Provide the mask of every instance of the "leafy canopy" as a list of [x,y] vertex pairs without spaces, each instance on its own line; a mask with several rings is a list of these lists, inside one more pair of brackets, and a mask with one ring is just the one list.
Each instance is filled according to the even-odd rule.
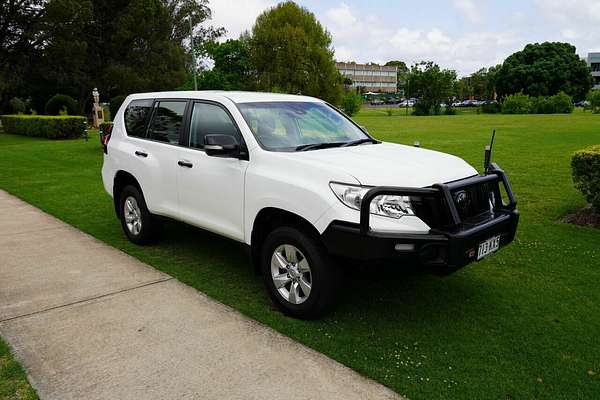
[[448,102],[453,92],[454,83],[456,79],[456,72],[452,70],[442,69],[436,64],[430,61],[428,62],[423,61],[412,66],[410,73],[408,77],[409,83],[409,96],[420,98],[415,106],[415,113],[418,115],[440,114],[441,108],[440,104],[444,101]]
[[286,1],[266,11],[257,18],[250,37],[251,60],[255,70],[258,89],[263,90],[303,94],[318,97],[333,103],[339,103],[342,91],[342,78],[335,66],[331,44],[331,36],[308,10],[290,1]]
[[0,82],[3,75],[9,74],[17,84],[0,86],[0,95],[5,98],[3,91],[13,95],[32,95],[36,110],[43,110],[45,102],[56,93],[64,93],[77,99],[81,111],[91,104],[91,90],[96,86],[104,99],[133,92],[172,89],[184,82],[191,62],[189,36],[189,19],[191,19],[195,45],[214,39],[223,33],[223,29],[215,29],[202,25],[211,15],[207,0],[7,0],[0,5]]
[[575,47],[567,43],[551,42],[527,44],[524,49],[509,56],[504,62],[498,71],[496,77],[498,94],[503,97],[507,95],[520,92],[532,96],[547,96],[556,94],[562,91],[578,100],[584,98],[592,86],[592,78],[587,63],[577,55]]

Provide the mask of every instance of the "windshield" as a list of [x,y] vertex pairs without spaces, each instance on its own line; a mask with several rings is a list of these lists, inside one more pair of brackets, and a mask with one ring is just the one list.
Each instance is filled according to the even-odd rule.
[[262,146],[268,150],[283,151],[299,151],[330,147],[367,142],[375,142],[358,127],[342,114],[326,104],[313,102],[254,102],[237,104],[241,113],[255,136]]

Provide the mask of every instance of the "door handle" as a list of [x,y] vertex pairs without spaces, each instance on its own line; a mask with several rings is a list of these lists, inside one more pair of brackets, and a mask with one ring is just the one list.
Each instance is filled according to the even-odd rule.
[[191,168],[193,167],[193,164],[190,162],[182,160],[180,160],[179,162],[178,160],[178,165],[182,167]]
[[141,151],[135,151],[135,155],[141,157],[145,158],[149,155],[145,152]]

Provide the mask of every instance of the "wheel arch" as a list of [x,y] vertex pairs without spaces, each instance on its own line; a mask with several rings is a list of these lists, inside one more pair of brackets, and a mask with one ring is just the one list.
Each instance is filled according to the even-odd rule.
[[281,226],[293,226],[320,239],[319,231],[306,219],[292,212],[276,207],[265,207],[258,212],[253,222],[250,241],[250,253],[253,266],[257,274],[260,270],[260,256],[264,239],[267,235],[275,229]]
[[143,195],[143,191],[140,184],[137,180],[132,174],[128,172],[123,170],[119,170],[115,175],[113,183],[113,200],[116,214],[119,219],[121,216],[121,212],[119,203],[120,199],[120,193],[125,187],[129,185],[133,185],[137,187]]

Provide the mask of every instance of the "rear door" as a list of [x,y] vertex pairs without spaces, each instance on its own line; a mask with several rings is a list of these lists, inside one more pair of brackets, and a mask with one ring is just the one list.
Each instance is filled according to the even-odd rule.
[[244,240],[243,217],[245,173],[249,162],[243,159],[208,156],[204,150],[204,136],[210,134],[231,135],[240,145],[245,146],[237,125],[226,107],[217,102],[195,101],[190,104],[190,122],[186,142],[179,149],[179,166],[177,175],[179,198],[179,209],[181,217],[186,222],[240,241]]
[[142,188],[148,208],[153,213],[176,218],[178,214],[177,181],[178,163],[178,154],[180,142],[183,136],[184,126],[184,119],[188,102],[187,100],[173,99],[157,99],[154,103],[152,117],[148,125],[146,138],[135,152],[138,159],[143,163],[147,173],[146,182]]

